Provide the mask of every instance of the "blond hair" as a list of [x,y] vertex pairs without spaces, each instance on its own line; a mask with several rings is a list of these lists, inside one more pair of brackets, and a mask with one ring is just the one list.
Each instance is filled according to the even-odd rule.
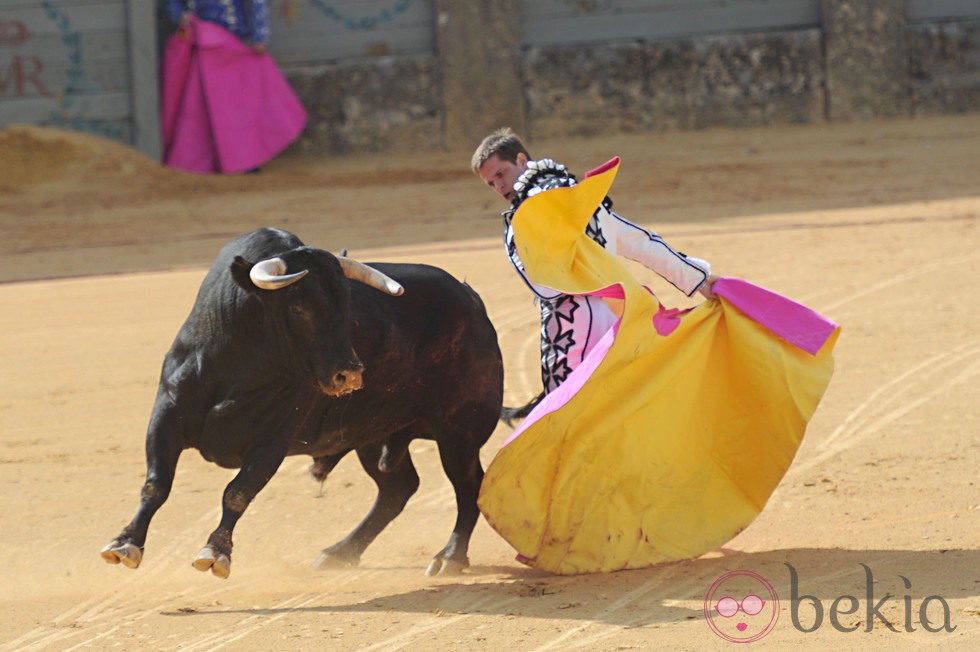
[[471,165],[473,172],[478,174],[483,165],[492,157],[496,156],[505,162],[516,163],[518,154],[522,153],[530,160],[530,154],[517,134],[509,127],[503,127],[485,137],[472,156]]

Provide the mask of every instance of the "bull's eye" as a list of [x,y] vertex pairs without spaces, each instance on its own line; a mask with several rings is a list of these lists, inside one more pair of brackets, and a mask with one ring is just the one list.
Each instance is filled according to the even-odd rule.
[[306,310],[302,306],[296,305],[290,305],[289,309],[291,313],[300,316],[306,316],[307,314]]

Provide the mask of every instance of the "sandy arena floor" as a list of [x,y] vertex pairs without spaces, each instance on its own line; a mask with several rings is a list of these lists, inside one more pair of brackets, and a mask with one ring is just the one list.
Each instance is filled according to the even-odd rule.
[[[711,629],[701,608],[711,585],[727,571],[752,571],[766,578],[779,594],[779,621],[761,644],[772,647],[908,649],[913,646],[980,650],[980,390],[980,120],[977,116],[531,143],[536,154],[561,159],[580,172],[619,154],[624,161],[612,193],[620,213],[656,229],[678,249],[709,259],[720,274],[742,277],[802,301],[842,324],[835,376],[794,463],[761,516],[724,549],[696,560],[608,575],[555,577],[525,568],[485,521],[478,524],[470,552],[471,570],[459,577],[428,579],[422,572],[449,535],[456,510],[433,444],[417,441],[411,448],[423,485],[402,516],[378,538],[355,570],[312,571],[317,551],[348,533],[373,502],[373,486],[351,456],[320,486],[307,475],[309,459],[289,458],[236,528],[233,574],[224,582],[189,565],[218,521],[222,489],[232,476],[189,451],[181,458],[173,494],[152,523],[143,564],[137,571],[105,565],[98,552],[133,515],[145,473],[143,440],[162,357],[187,313],[206,268],[224,241],[263,224],[290,228],[309,243],[369,260],[419,261],[441,265],[482,293],[505,354],[507,402],[522,402],[538,390],[536,309],[501,250],[498,199],[468,171],[469,152],[322,160],[286,157],[245,178],[199,178],[161,168],[129,149],[76,134],[13,127],[0,134],[0,613],[0,650],[138,649],[189,650],[719,649],[732,646]],[[487,464],[511,429],[501,425],[482,453]],[[655,283],[668,306],[688,300]]]

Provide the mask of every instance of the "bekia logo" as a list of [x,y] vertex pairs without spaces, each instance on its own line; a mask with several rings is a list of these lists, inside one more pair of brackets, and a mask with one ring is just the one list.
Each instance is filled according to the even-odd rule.
[[774,628],[779,616],[779,601],[775,590],[771,584],[759,574],[749,571],[740,570],[727,573],[716,580],[705,597],[703,609],[708,623],[715,634],[731,642],[738,643],[751,643],[764,637]]
[[[800,575],[793,566],[786,562],[789,572],[790,594],[789,610],[793,627],[799,632],[812,633],[826,623],[839,632],[848,633],[858,630],[860,625],[853,622],[854,617],[864,616],[864,632],[872,632],[877,623],[894,632],[915,632],[918,627],[930,633],[953,632],[957,627],[951,623],[950,604],[940,595],[929,595],[916,605],[910,595],[897,596],[887,592],[883,594],[875,592],[875,580],[871,568],[861,563],[865,573],[864,589],[860,596],[847,594],[836,597],[828,605],[813,595],[800,593]],[[764,577],[751,571],[740,570],[726,573],[717,579],[706,594],[703,609],[708,625],[716,635],[733,643],[750,643],[761,639],[773,630],[779,617],[780,606],[776,590]],[[887,617],[886,612],[894,611],[892,604],[901,611],[901,620]],[[904,589],[911,590],[912,582],[900,574]],[[851,616],[853,621],[847,621],[841,616]]]
[[[951,623],[950,606],[942,596],[930,595],[915,605],[911,595],[897,596],[887,592],[883,595],[875,592],[875,579],[870,567],[861,563],[865,573],[864,599],[864,610],[858,596],[848,594],[837,596],[826,609],[823,602],[814,595],[800,594],[800,577],[792,565],[785,563],[790,573],[791,597],[791,618],[794,628],[805,633],[813,632],[823,625],[825,612],[831,626],[839,632],[848,633],[859,629],[859,624],[846,624],[841,617],[859,613],[864,616],[864,632],[872,632],[878,622],[889,630],[899,632],[899,627],[909,633],[916,631],[916,621],[921,628],[929,633],[952,632],[957,628]],[[902,624],[888,618],[885,612],[896,607],[902,612]],[[811,611],[810,622],[806,623],[801,615],[803,603],[807,603]],[[905,590],[912,590],[912,581],[900,575]]]

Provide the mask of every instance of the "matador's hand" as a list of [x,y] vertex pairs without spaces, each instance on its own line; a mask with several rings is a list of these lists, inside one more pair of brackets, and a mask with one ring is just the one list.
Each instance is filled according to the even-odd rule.
[[716,295],[714,294],[713,287],[714,283],[718,280],[719,277],[714,275],[710,275],[702,285],[699,291],[705,298],[710,299],[714,298]]

